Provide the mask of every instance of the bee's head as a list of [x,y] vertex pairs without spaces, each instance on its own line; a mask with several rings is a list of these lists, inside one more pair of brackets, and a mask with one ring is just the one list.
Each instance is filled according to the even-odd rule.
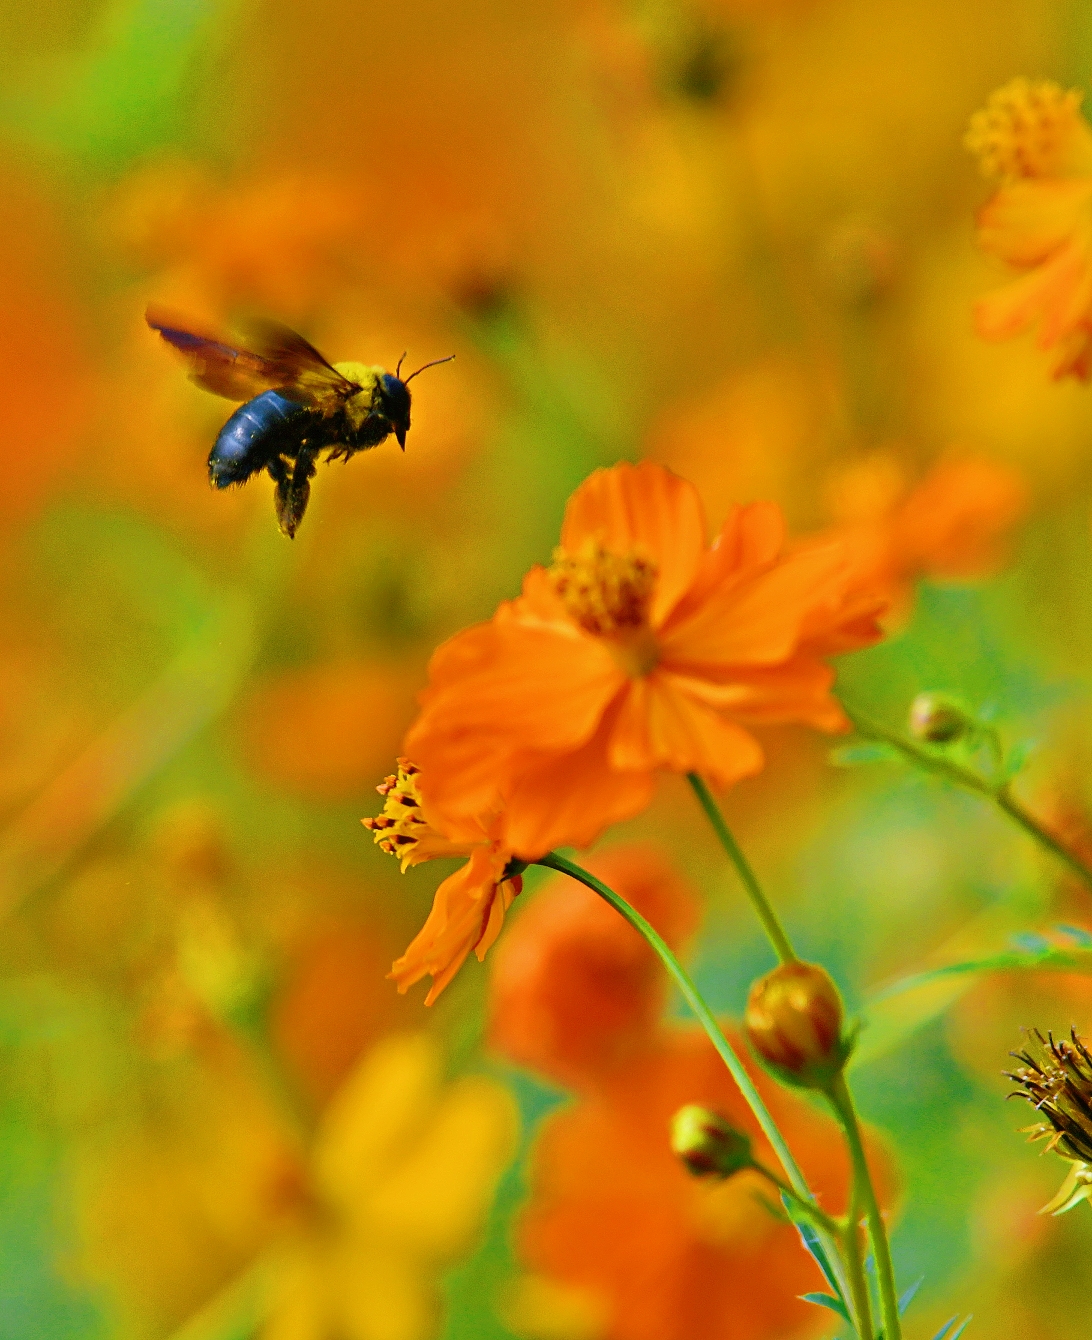
[[384,373],[379,379],[379,393],[382,413],[392,425],[396,437],[403,450],[405,449],[405,438],[410,426],[410,394],[407,383],[427,368],[453,359],[454,355],[427,363],[408,376],[403,382],[400,378],[400,369],[406,356],[404,352],[398,363],[395,374]]
[[378,387],[381,413],[390,423],[400,447],[404,450],[406,436],[410,427],[411,396],[407,386],[396,374],[383,373],[379,378]]

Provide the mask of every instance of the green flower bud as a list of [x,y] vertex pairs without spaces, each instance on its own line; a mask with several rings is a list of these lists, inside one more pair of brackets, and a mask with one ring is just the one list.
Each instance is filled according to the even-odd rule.
[[670,1143],[673,1152],[694,1176],[714,1176],[724,1179],[752,1165],[751,1140],[747,1134],[737,1129],[716,1113],[699,1105],[692,1104],[682,1108],[672,1117]]
[[842,1034],[843,1010],[840,995],[828,973],[819,965],[793,961],[779,966],[752,985],[745,1014],[745,1027],[752,1049],[773,1073],[784,1082],[794,1086],[820,1089],[825,1088],[843,1067],[851,1046]]
[[957,703],[941,694],[928,692],[917,695],[911,705],[909,720],[910,733],[917,739],[934,744],[948,744],[966,735],[975,726],[972,718]]

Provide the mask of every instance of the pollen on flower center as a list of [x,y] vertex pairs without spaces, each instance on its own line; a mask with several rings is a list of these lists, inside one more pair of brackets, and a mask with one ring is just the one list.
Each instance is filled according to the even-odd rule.
[[554,590],[575,622],[592,635],[608,637],[631,634],[647,628],[650,604],[659,570],[651,556],[636,547],[624,554],[613,553],[598,540],[590,539],[573,555],[560,547],[554,550],[554,561],[548,572]]
[[416,779],[419,769],[407,759],[398,758],[398,774],[389,776],[375,789],[386,799],[381,815],[362,819],[363,825],[373,832],[375,842],[383,851],[400,859],[404,871],[408,864],[412,864],[416,849],[430,828],[420,811],[421,800]]
[[1078,90],[1065,91],[1051,80],[1033,84],[1025,78],[1016,78],[992,94],[984,108],[973,115],[964,142],[966,147],[978,157],[983,175],[1009,180],[1063,175],[1074,143],[1088,133],[1079,112],[1083,94]]

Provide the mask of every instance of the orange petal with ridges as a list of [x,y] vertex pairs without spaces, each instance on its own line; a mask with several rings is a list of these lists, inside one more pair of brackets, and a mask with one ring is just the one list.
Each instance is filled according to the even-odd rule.
[[645,548],[657,562],[659,573],[650,613],[653,626],[659,625],[686,591],[699,568],[705,546],[706,524],[701,502],[693,485],[661,466],[647,462],[636,465],[625,463],[596,471],[570,496],[561,533],[561,547],[575,553],[588,539],[599,539],[614,553],[625,554],[637,546]]
[[844,553],[840,545],[830,544],[801,551],[775,567],[737,584],[729,584],[711,593],[702,605],[677,623],[670,624],[662,633],[662,662],[674,668],[687,667],[773,664],[793,653],[803,623],[816,605],[823,605],[837,596],[842,580]]
[[802,654],[790,662],[774,667],[740,669],[725,683],[676,675],[670,676],[671,682],[681,691],[716,710],[730,711],[734,718],[750,724],[774,724],[790,722],[803,722],[823,730],[836,731],[846,728],[846,719],[830,691],[834,681],[834,671],[813,654]]
[[[407,753],[423,766],[413,747],[414,738],[432,738],[438,733],[502,733],[512,748],[545,749],[573,747],[583,743],[594,731],[606,705],[625,678],[605,647],[593,639],[568,629],[527,625],[514,621],[480,626],[449,640],[431,666],[432,686],[425,695],[422,716],[407,738]],[[474,644],[464,649],[459,645],[465,640]]]
[[674,677],[659,671],[633,683],[617,715],[610,743],[610,760],[615,769],[654,769],[662,766],[678,772],[697,772],[724,786],[761,771],[765,758],[759,745],[748,733],[690,695]]
[[617,710],[609,711],[596,735],[580,750],[563,756],[524,760],[509,795],[505,815],[504,841],[522,859],[534,859],[558,846],[589,846],[607,826],[640,813],[650,803],[654,782],[650,770],[615,770],[608,757],[607,747]]
[[684,597],[673,610],[664,628],[679,623],[702,604],[713,591],[720,591],[776,561],[784,545],[786,530],[783,514],[777,503],[762,501],[732,508],[712,546],[704,555],[696,577]]

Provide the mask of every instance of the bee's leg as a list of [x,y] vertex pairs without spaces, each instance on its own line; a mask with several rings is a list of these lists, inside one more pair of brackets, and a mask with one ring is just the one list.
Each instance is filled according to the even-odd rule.
[[283,479],[278,479],[275,501],[280,530],[289,537],[293,538],[306,510],[310,493],[310,479],[315,473],[316,449],[304,444],[300,447],[290,475],[285,461]]

